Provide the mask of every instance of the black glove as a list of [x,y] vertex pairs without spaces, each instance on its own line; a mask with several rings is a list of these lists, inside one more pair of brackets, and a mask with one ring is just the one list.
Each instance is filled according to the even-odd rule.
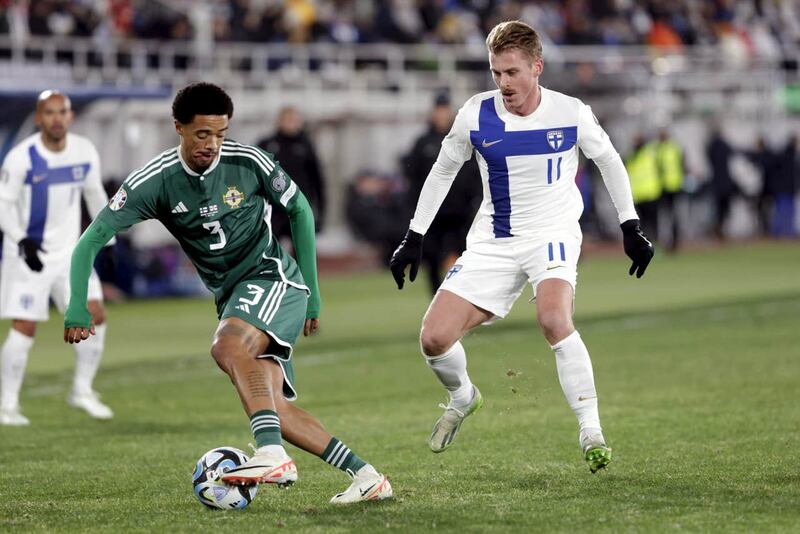
[[32,271],[39,272],[43,269],[43,265],[38,255],[38,251],[45,251],[42,248],[40,243],[28,237],[21,239],[18,244],[19,248],[19,254],[24,257],[25,262]]
[[422,246],[423,236],[409,229],[404,238],[393,254],[390,261],[390,269],[399,289],[402,289],[404,284],[404,273],[406,266],[410,265],[409,279],[412,283],[416,278],[422,254]]
[[639,220],[635,219],[625,221],[621,225],[623,235],[624,249],[626,254],[633,262],[629,270],[629,275],[636,273],[637,278],[641,278],[645,271],[654,254],[654,247],[642,233]]

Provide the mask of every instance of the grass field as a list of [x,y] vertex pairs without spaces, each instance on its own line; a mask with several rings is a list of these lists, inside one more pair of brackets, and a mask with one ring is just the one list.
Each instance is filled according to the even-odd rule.
[[395,500],[340,508],[327,505],[328,498],[348,485],[347,477],[316,458],[291,448],[301,479],[291,490],[263,487],[254,503],[245,511],[217,512],[205,509],[194,499],[189,478],[198,457],[213,446],[230,445],[245,449],[252,437],[233,388],[207,355],[215,320],[212,303],[201,300],[137,302],[111,307],[107,353],[95,386],[117,414],[111,422],[94,421],[64,404],[73,363],[72,350],[60,343],[60,319],[42,326],[32,353],[21,403],[33,424],[26,428],[0,427],[0,531],[241,531],[266,530],[345,532],[390,529],[401,531],[634,532],[693,531],[726,532],[798,532],[800,518],[800,378],[800,245],[757,244],[659,257],[641,281],[627,277],[627,262],[620,256],[589,258],[580,268],[576,323],[592,353],[605,432],[615,457],[607,470],[592,476],[580,458],[576,423],[560,391],[552,352],[536,330],[529,290],[507,320],[465,338],[472,378],[483,390],[486,407],[466,423],[455,445],[441,456],[430,453],[425,442],[444,396],[418,354],[416,332],[429,298],[421,282],[399,293],[387,274],[324,278],[322,330],[316,338],[302,341],[295,354],[301,405],[317,415],[333,433],[391,477],[396,491]]

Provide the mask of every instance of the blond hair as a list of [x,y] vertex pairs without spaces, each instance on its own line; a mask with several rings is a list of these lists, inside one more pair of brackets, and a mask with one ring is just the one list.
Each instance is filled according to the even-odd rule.
[[529,25],[519,20],[508,21],[497,24],[490,32],[486,40],[486,44],[489,52],[496,55],[502,52],[512,49],[518,49],[525,53],[534,61],[542,58],[542,47],[540,38],[537,32]]

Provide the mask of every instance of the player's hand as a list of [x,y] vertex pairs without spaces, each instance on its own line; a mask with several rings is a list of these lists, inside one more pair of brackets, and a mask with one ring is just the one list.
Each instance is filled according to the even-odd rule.
[[20,256],[23,256],[25,262],[32,271],[39,272],[43,269],[43,265],[38,255],[38,251],[44,251],[40,243],[28,237],[26,237],[18,242]]
[[405,268],[410,265],[409,275],[409,279],[412,283],[416,278],[422,254],[422,246],[423,236],[409,229],[400,244],[394,252],[390,261],[390,269],[399,290],[403,288],[405,275]]
[[633,262],[629,270],[629,275],[636,273],[637,278],[641,278],[654,255],[654,247],[641,231],[639,219],[631,219],[621,223],[621,228],[623,232],[623,240],[625,253]]
[[88,339],[90,336],[95,334],[95,329],[94,322],[92,321],[89,328],[75,327],[65,328],[64,333],[64,341],[71,344],[76,344]]
[[304,336],[308,337],[308,336],[316,333],[319,327],[319,318],[313,318],[311,319],[306,319],[304,327]]

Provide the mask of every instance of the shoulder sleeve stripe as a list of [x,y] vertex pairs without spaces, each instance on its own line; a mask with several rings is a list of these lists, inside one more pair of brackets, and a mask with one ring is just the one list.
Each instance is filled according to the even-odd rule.
[[265,165],[272,170],[275,166],[275,162],[270,158],[266,154],[260,150],[254,147],[230,141],[230,146],[224,146],[229,142],[227,141],[223,144],[223,148],[229,148],[232,150],[236,150],[249,152],[263,161]]
[[266,166],[264,162],[251,153],[249,152],[238,151],[238,150],[223,149],[222,154],[224,156],[241,156],[246,157],[256,162],[265,174],[269,175],[274,167],[275,166]]
[[280,203],[285,207],[287,206],[289,201],[293,198],[297,190],[296,184],[292,181],[289,187],[286,191],[280,198]]
[[173,148],[162,153],[151,160],[144,166],[130,173],[124,182],[131,182],[136,179],[136,178],[148,173],[154,168],[164,163],[164,161],[173,155],[177,155],[177,150]]
[[147,174],[129,182],[128,185],[130,186],[131,190],[135,189],[140,185],[145,182],[153,176],[158,174],[167,168],[177,164],[179,160],[176,155],[176,157],[168,160],[161,166],[153,170],[148,174]]

